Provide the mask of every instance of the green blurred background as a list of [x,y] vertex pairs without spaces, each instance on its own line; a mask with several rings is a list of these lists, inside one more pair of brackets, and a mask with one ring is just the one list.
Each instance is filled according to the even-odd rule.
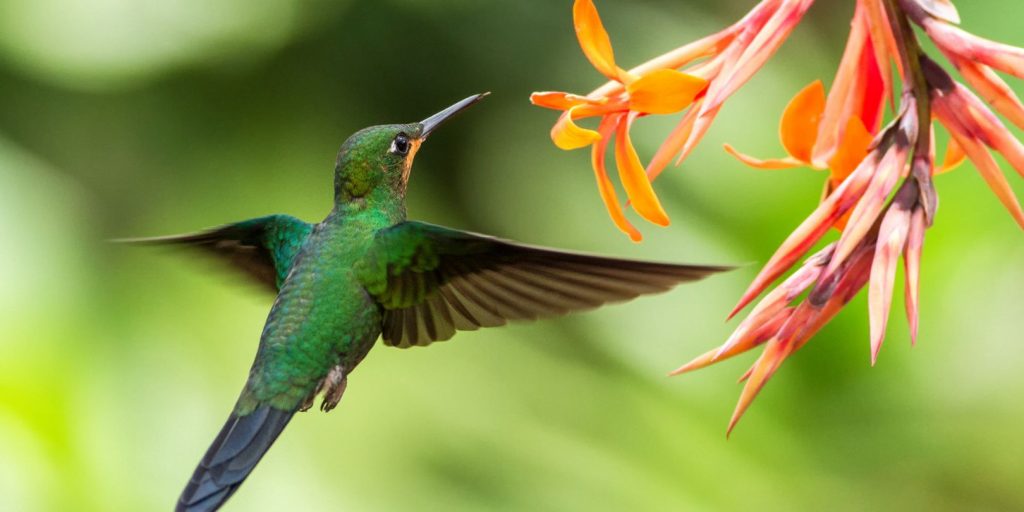
[[[108,245],[106,238],[175,233],[280,211],[319,220],[330,207],[334,154],[345,136],[364,125],[417,120],[469,94],[490,89],[492,97],[440,131],[419,154],[408,207],[415,218],[542,244],[633,257],[752,265],[670,293],[559,320],[470,333],[427,349],[377,348],[354,376],[342,406],[330,416],[311,411],[293,423],[226,509],[255,511],[296,510],[1019,510],[1024,508],[1024,383],[1021,327],[1024,237],[970,166],[937,180],[943,206],[925,248],[921,340],[910,349],[899,289],[881,362],[869,367],[866,302],[862,295],[776,376],[727,442],[724,428],[740,391],[735,382],[753,356],[670,380],[665,372],[724,340],[736,324],[722,319],[765,259],[816,203],[824,175],[807,170],[765,173],[745,169],[719,149],[726,140],[755,155],[781,154],[775,133],[778,115],[794,91],[816,78],[831,79],[844,43],[853,2],[821,1],[773,61],[728,104],[705,141],[684,166],[667,173],[655,185],[674,223],[667,230],[644,224],[645,244],[633,245],[612,227],[595,190],[587,151],[561,153],[547,139],[555,114],[528,106],[527,95],[534,90],[588,91],[602,80],[581,55],[571,29],[571,2],[232,0],[4,0],[0,2],[0,426],[0,511],[168,510],[231,407],[250,365],[271,298],[206,261],[169,252]],[[631,65],[732,22],[754,1],[604,0],[598,3],[622,64]],[[1012,44],[1022,44],[1018,0],[958,2],[967,29]],[[660,118],[641,121],[634,136],[642,156],[651,154],[674,119]],[[1020,195],[1023,180],[1009,176]]]

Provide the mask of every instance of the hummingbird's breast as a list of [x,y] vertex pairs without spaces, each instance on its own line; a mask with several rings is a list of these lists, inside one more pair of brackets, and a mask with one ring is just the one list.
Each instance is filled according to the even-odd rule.
[[365,254],[377,230],[368,223],[329,217],[314,229],[283,284],[272,308],[262,335],[257,361],[281,368],[279,372],[264,372],[281,382],[267,382],[262,388],[272,395],[276,393],[295,393],[317,383],[333,367],[341,363],[350,372],[373,346],[381,331],[382,317],[380,309],[356,278],[354,267]]

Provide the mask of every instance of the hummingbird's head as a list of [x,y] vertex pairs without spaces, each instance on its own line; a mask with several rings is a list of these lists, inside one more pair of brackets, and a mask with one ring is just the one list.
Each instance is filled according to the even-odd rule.
[[452,105],[420,122],[405,124],[379,125],[363,129],[350,136],[341,146],[336,163],[335,185],[337,201],[349,202],[369,196],[372,192],[377,191],[399,197],[404,197],[414,157],[421,145],[435,129],[445,121],[478,101],[489,93],[484,93],[468,97]]

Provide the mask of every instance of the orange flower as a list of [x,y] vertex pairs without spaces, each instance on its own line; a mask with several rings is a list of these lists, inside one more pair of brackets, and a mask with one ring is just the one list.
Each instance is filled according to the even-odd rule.
[[830,170],[830,177],[826,184],[825,196],[831,194],[839,184],[848,177],[866,156],[875,134],[870,132],[858,115],[853,115],[848,120],[840,142],[825,166],[816,165],[812,159],[818,138],[820,124],[825,110],[826,98],[823,84],[820,80],[814,82],[799,92],[788,104],[781,118],[779,129],[780,140],[789,156],[777,159],[758,159],[739,152],[727,143],[724,147],[726,151],[747,165],[760,169],[785,169],[802,166]]
[[[969,159],[1017,223],[1024,229],[1024,211],[992,153],[999,153],[1024,177],[1024,147],[992,110],[1024,130],[1024,103],[996,72],[1024,78],[1024,50],[974,36],[955,26],[960,21],[951,0],[857,0],[849,38],[828,94],[819,80],[804,88],[785,106],[778,132],[787,157],[765,160],[747,156],[726,145],[726,150],[744,163],[759,169],[782,169],[803,166],[830,171],[821,203],[784,241],[743,294],[729,318],[754,302],[810,252],[835,227],[841,232],[838,237],[760,299],[725,343],[677,369],[673,374],[691,371],[763,346],[762,353],[742,378],[745,384],[729,425],[730,431],[781,364],[805,344],[864,288],[868,289],[871,364],[875,364],[885,336],[900,257],[905,264],[905,305],[913,343],[918,335],[920,265],[925,233],[935,219],[938,200],[933,178]],[[591,0],[577,0],[574,7],[575,29],[586,57],[610,81],[585,96],[562,93],[535,93],[533,104],[564,111],[551,133],[555,144],[564,149],[592,146],[592,162],[601,195],[616,225],[637,241],[641,236],[625,217],[605,168],[605,153],[614,136],[616,166],[634,209],[649,221],[664,225],[668,221],[649,183],[673,161],[682,162],[705,135],[725,101],[753,76],[782,44],[815,0],[762,0],[740,21],[717,33],[681,47],[628,71],[616,66],[610,43]],[[651,114],[668,114],[686,111],[645,168],[629,140],[629,129],[637,118]],[[909,24],[919,25],[978,95],[954,80],[923,53]],[[935,129],[939,123],[952,135],[941,164],[935,159]],[[596,131],[581,127],[574,122],[585,117],[601,117]],[[881,126],[886,101],[897,114],[885,128]],[[896,98],[894,83],[902,83],[902,93]],[[900,80],[890,75],[893,61]]]
[[[707,83],[704,79],[669,68],[660,68],[641,73],[627,71],[616,65],[611,44],[592,0],[576,0],[573,10],[575,32],[584,54],[596,69],[611,80],[622,85],[624,89],[605,96],[582,96],[558,92],[544,92],[531,94],[531,102],[539,106],[564,111],[551,131],[552,140],[560,149],[569,150],[593,146],[592,161],[600,193],[614,223],[634,241],[642,239],[639,231],[626,219],[605,168],[604,152],[613,133],[615,137],[615,160],[621,182],[634,210],[646,220],[661,226],[668,225],[669,220],[656,195],[629,137],[629,127],[639,115],[676,113],[690,106],[696,97],[704,92]],[[597,131],[576,125],[576,120],[596,116],[602,117]]]
[[[574,26],[584,53],[591,62],[609,81],[586,96],[557,92],[536,93],[530,97],[535,105],[564,111],[552,131],[552,139],[562,150],[592,146],[595,152],[607,148],[597,142],[616,133],[616,161],[629,164],[618,169],[633,208],[643,217],[659,225],[669,222],[651,189],[641,184],[641,170],[649,182],[655,179],[674,158],[681,162],[704,136],[725,100],[750,79],[786,39],[814,0],[763,0],[742,19],[724,30],[678,48],[628,71],[616,66],[609,40],[591,0],[577,0],[574,5]],[[685,114],[644,168],[631,147],[618,142],[628,142],[628,136],[622,134],[632,121],[643,115],[676,113],[685,110]],[[635,241],[641,240],[640,233],[626,220],[604,168],[604,158],[594,155],[592,159],[602,197],[615,224]],[[601,127],[596,131],[580,127],[575,121],[583,118],[602,116]]]

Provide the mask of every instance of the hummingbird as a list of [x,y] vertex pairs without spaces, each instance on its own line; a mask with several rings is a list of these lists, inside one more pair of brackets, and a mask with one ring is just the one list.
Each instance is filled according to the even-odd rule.
[[297,412],[308,410],[322,394],[321,411],[332,411],[342,398],[350,374],[380,338],[385,345],[406,348],[451,339],[457,331],[505,325],[508,321],[552,317],[658,292],[732,267],[670,264],[603,257],[534,246],[407,219],[405,198],[414,156],[438,126],[484,97],[486,93],[467,97],[420,122],[374,126],[357,131],[342,144],[334,166],[334,207],[320,223],[312,224],[287,215],[270,215],[191,234],[127,240],[134,243],[192,247],[223,260],[276,295],[262,332],[254,363],[233,410],[199,463],[176,503],[176,512],[216,511],[234,494]]

